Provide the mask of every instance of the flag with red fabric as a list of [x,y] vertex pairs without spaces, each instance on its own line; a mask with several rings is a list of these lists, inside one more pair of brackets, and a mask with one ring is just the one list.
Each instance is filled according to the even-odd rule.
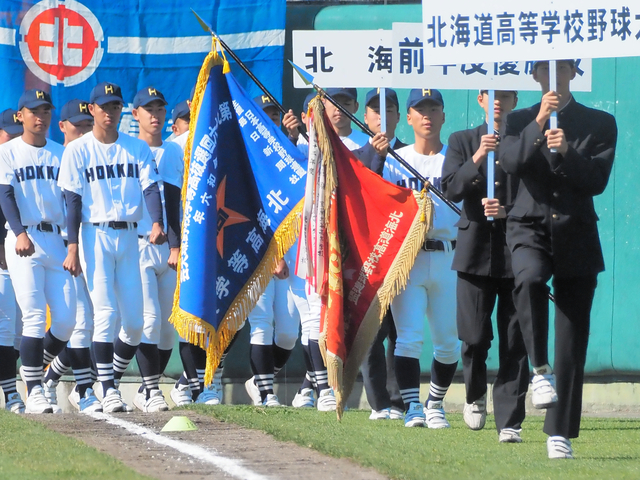
[[323,304],[321,326],[320,346],[328,369],[329,383],[336,395],[339,419],[355,381],[360,365],[378,331],[380,323],[394,296],[404,288],[417,254],[432,223],[432,202],[426,191],[416,192],[388,182],[367,168],[345,147],[325,116],[322,103],[318,97],[309,104],[311,117],[308,174],[300,240],[297,274],[306,278],[321,296]]

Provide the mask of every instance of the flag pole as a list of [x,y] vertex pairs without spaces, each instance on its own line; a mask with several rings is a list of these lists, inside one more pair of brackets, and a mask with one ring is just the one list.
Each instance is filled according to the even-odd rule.
[[[365,133],[372,137],[375,135],[367,126],[335,100],[320,87],[313,82],[313,77],[289,60],[289,62],[307,85],[313,86],[321,96],[325,98],[337,108],[352,121]],[[426,186],[428,190],[442,201],[457,214],[461,216],[461,210],[452,202],[444,197],[443,193],[432,185],[429,181],[399,155],[389,145],[388,150],[388,154],[402,164],[406,169]]]
[[[495,199],[495,151],[489,151],[487,159],[487,199]],[[487,120],[488,134],[495,134],[494,126],[495,118],[494,106],[495,100],[495,90],[491,88],[488,92],[488,118]],[[488,221],[493,221],[494,217],[488,217]]]
[[[210,25],[203,20],[192,8],[191,11],[196,17],[201,27],[207,32],[217,39],[220,44],[231,57],[256,84],[284,116],[289,112],[284,107],[269,91],[258,79],[227,44],[217,35]],[[308,136],[305,132],[299,131],[302,136],[308,141]]]

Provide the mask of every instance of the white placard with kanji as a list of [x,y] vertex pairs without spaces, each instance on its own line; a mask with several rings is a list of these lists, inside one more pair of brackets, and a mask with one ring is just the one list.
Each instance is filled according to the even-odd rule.
[[462,0],[443,2],[422,0],[425,58],[430,65],[454,63],[550,60],[638,56],[640,52],[640,0],[610,3],[606,0],[539,0],[535,2],[518,0],[493,0],[489,2],[479,2],[475,0]]
[[[534,61],[525,61],[515,62],[509,61],[493,63],[471,62],[458,65],[449,62],[439,66],[429,66],[427,59],[430,51],[424,45],[422,23],[393,23],[393,54],[392,85],[396,88],[474,89],[484,89],[530,91],[540,91],[540,85],[534,81],[531,72]],[[591,91],[592,72],[590,59],[584,60],[577,59],[577,74],[571,85],[572,91]]]
[[[293,32],[293,62],[312,75],[315,83],[324,88],[339,87],[373,88],[378,87],[409,88],[468,89],[496,89],[526,91],[538,91],[540,87],[531,76],[532,62],[508,62],[490,63],[474,62],[458,65],[447,63],[440,66],[429,66],[425,58],[422,23],[393,23],[393,30],[370,30],[336,31],[318,30]],[[578,74],[572,83],[572,91],[591,91],[591,60],[577,60]],[[298,75],[294,75],[294,88],[308,88]]]

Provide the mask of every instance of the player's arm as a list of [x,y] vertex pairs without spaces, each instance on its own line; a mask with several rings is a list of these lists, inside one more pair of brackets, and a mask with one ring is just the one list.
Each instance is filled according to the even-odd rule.
[[7,270],[6,258],[4,246],[6,237],[7,231],[5,227],[6,219],[0,207],[0,269]]
[[167,239],[164,231],[163,218],[162,202],[158,184],[154,182],[144,190],[144,197],[147,208],[153,223],[152,229],[149,240],[152,244],[161,245],[165,243]]
[[180,249],[180,234],[181,236],[180,211],[181,189],[165,181],[164,186],[165,207],[167,222],[167,234],[170,250],[170,256],[168,262],[169,267],[176,270],[178,264]]
[[63,190],[67,212],[67,224],[68,246],[67,256],[63,263],[63,268],[71,273],[75,277],[79,276],[81,272],[81,267],[79,257],[79,232],[82,215],[82,195],[67,190]]
[[0,207],[4,213],[7,220],[12,231],[16,237],[16,245],[15,250],[18,255],[22,257],[27,257],[35,254],[35,247],[28,236],[24,227],[22,224],[19,210],[16,201],[14,187],[11,185],[3,185],[0,185]]
[[282,125],[286,128],[288,135],[289,140],[296,146],[298,140],[299,134],[299,130],[302,124],[298,118],[291,109],[284,116],[282,121]]

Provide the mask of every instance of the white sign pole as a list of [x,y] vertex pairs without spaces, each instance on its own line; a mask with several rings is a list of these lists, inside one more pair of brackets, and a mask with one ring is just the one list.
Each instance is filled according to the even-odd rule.
[[[549,62],[549,69],[548,67],[549,75],[549,86],[550,90],[555,92],[557,89],[557,78],[556,74],[557,68],[557,61],[553,60]],[[550,129],[557,129],[557,112],[555,111],[551,113],[550,122]],[[558,151],[554,148],[550,149],[551,153],[555,153]]]
[[[492,151],[488,152],[487,165],[487,198],[491,199],[495,198],[495,152]],[[494,110],[495,96],[495,90],[491,89],[488,90],[487,129],[488,134],[494,134],[494,118],[495,114]],[[494,217],[488,217],[488,221],[493,221]]]
[[381,133],[386,133],[386,88],[382,86],[379,90],[379,101],[380,123],[380,129]]

